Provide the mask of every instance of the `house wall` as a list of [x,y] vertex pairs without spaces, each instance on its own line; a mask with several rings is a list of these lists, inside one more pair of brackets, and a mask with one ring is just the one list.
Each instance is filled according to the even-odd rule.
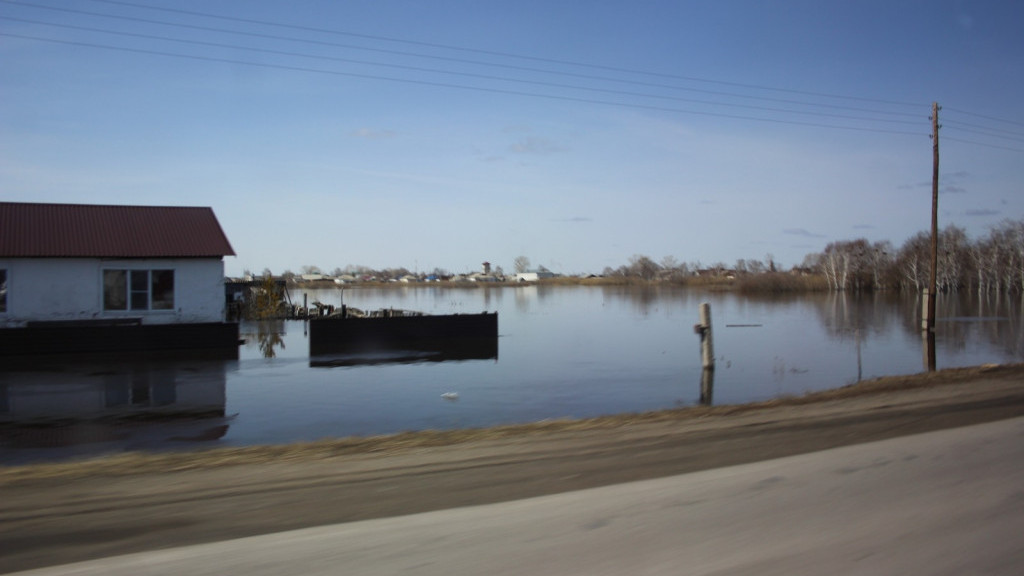
[[[144,324],[219,322],[224,320],[225,296],[223,284],[223,262],[219,259],[101,260],[95,259],[0,259],[0,268],[7,270],[7,291],[6,312],[0,312],[0,327],[19,327],[30,321],[46,321],[107,319],[123,317],[140,318]],[[102,271],[109,268],[130,269],[173,269],[175,273],[174,310],[148,311],[104,311],[102,297]]]

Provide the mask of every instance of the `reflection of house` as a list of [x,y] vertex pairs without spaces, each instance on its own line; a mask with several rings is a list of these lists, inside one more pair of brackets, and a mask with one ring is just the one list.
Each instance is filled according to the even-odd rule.
[[16,369],[2,372],[3,384],[0,388],[0,422],[27,422],[60,419],[122,418],[142,414],[223,416],[226,403],[226,369],[224,361],[138,364],[105,363],[101,365],[77,364],[73,361],[61,361],[61,371],[43,372]]
[[553,278],[557,275],[541,265],[537,270],[532,270],[516,273],[516,282],[533,282],[542,279]]
[[33,367],[21,370],[0,362],[0,462],[15,464],[132,450],[157,450],[179,447],[186,443],[217,441],[227,434],[232,417],[225,415],[228,361],[158,361],[82,363],[64,359],[48,361],[60,369],[41,371]]
[[0,282],[5,288],[0,304],[0,337],[0,355],[50,351],[71,352],[204,348],[237,348],[237,325],[224,323],[223,256],[235,254],[210,208],[47,204],[0,202]]

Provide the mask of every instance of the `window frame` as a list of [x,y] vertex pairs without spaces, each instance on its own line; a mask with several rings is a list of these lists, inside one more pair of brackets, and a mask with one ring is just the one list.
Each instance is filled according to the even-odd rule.
[[101,271],[101,289],[100,300],[103,313],[120,314],[159,314],[174,313],[176,301],[176,269],[172,267],[136,267],[104,266]]

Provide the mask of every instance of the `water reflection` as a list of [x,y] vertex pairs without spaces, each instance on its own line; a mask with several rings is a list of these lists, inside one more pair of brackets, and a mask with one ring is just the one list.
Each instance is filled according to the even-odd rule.
[[923,363],[924,370],[931,372],[936,370],[935,332],[930,330],[923,330],[922,335]]
[[937,312],[935,331],[929,335],[921,331],[921,296],[881,293],[863,295],[843,293],[831,293],[819,296],[807,295],[785,297],[771,300],[778,305],[785,305],[786,299],[811,305],[830,338],[842,343],[851,342],[857,354],[858,380],[863,376],[862,347],[872,345],[875,341],[888,339],[893,332],[901,332],[907,340],[920,338],[923,370],[935,370],[943,359],[988,349],[1000,350],[1009,357],[1018,358],[1024,356],[1024,336],[1021,329],[1022,308],[1021,299],[1000,294],[968,293],[940,294],[936,302]]
[[701,378],[699,404],[705,406],[709,406],[713,405],[714,379],[714,368],[707,368],[702,369]]
[[498,338],[488,338],[439,341],[423,347],[407,347],[369,350],[356,348],[351,350],[340,348],[330,353],[311,355],[309,365],[315,367],[363,366],[385,364],[405,364],[425,362],[440,362],[474,360],[498,360]]
[[198,359],[162,360],[128,359],[101,363],[51,357],[49,361],[0,369],[0,449],[0,461],[8,463],[34,459],[38,454],[21,452],[25,449],[47,448],[49,456],[66,456],[135,449],[158,449],[181,444],[217,440],[227,433],[231,418],[226,417],[226,361]]
[[286,346],[283,336],[285,332],[285,320],[261,320],[240,324],[240,338],[247,343],[255,341],[263,358],[275,358],[278,354],[278,350],[284,350]]
[[[940,294],[932,351],[920,330],[920,303],[916,294],[852,294],[751,295],[662,287],[536,286],[458,288],[438,286],[345,289],[344,304],[370,310],[393,307],[443,315],[497,311],[501,318],[500,334],[478,349],[453,354],[404,346],[363,363],[365,352],[333,351],[326,360],[347,369],[320,369],[321,355],[310,353],[311,321],[243,322],[239,330],[246,340],[237,360],[212,364],[199,360],[131,363],[116,358],[93,362],[90,368],[48,361],[20,368],[0,367],[0,462],[32,452],[12,446],[56,446],[53,459],[101,451],[199,446],[218,437],[217,444],[239,446],[428,429],[451,429],[653,410],[710,403],[721,405],[758,401],[839,387],[863,378],[920,372],[930,362],[941,368],[1024,360],[1021,298],[1002,295]],[[699,342],[692,330],[701,302],[713,304],[715,372],[703,374]],[[341,306],[341,290],[309,291],[309,299]],[[45,406],[49,415],[30,416],[29,406]],[[207,417],[191,413],[196,407],[212,406]],[[458,393],[458,403],[445,398],[447,393]],[[26,432],[17,437],[11,430],[18,425]],[[54,422],[69,423],[66,433]]]

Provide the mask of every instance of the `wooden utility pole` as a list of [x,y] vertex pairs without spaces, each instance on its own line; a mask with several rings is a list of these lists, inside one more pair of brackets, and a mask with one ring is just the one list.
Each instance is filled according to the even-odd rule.
[[926,289],[922,323],[922,330],[929,332],[934,331],[936,311],[938,248],[938,193],[939,171],[939,127],[938,114],[940,107],[936,101],[932,108],[933,169],[932,188],[931,239],[931,263],[928,289]]

